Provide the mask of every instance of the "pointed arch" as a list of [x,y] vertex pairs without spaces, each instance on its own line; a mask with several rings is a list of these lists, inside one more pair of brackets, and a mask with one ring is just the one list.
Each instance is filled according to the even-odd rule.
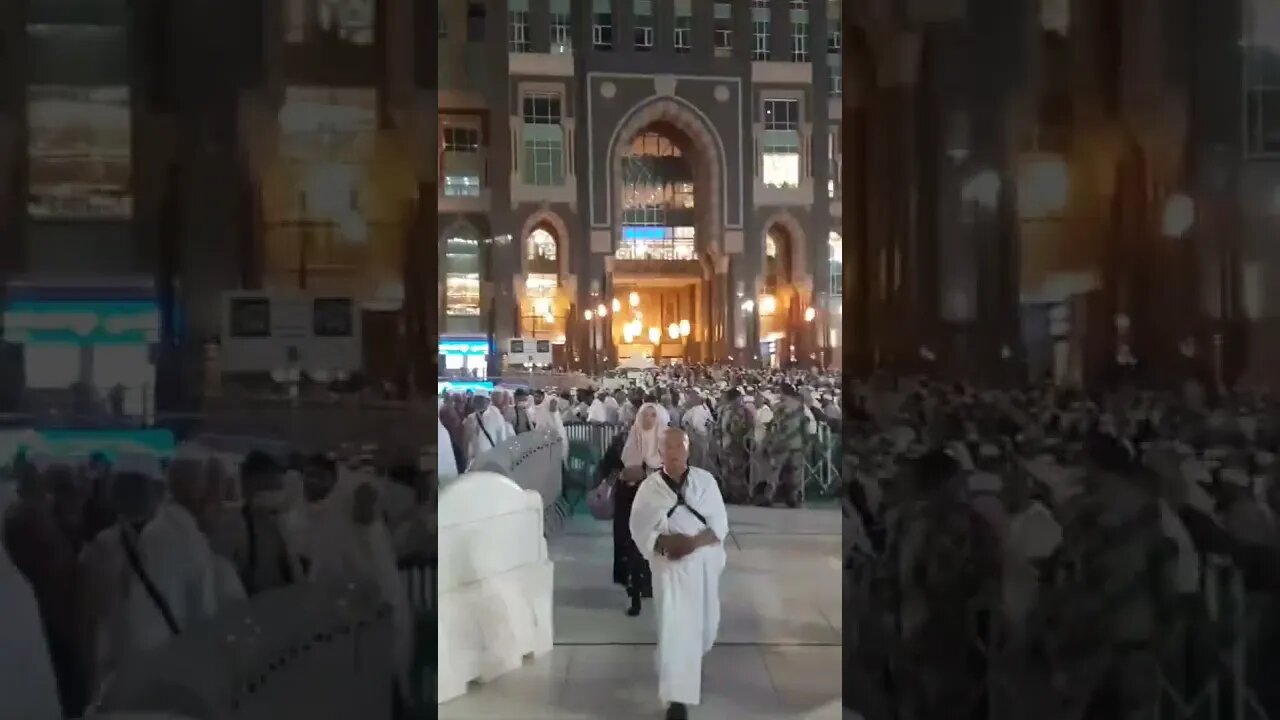
[[[727,160],[723,141],[709,119],[693,104],[675,96],[661,96],[641,101],[625,115],[615,128],[609,143],[610,172],[606,176],[610,228],[617,228],[621,223],[622,185],[617,179],[623,177],[623,157],[632,140],[645,129],[657,123],[667,123],[688,138],[694,156],[695,216],[697,229],[697,248],[704,256],[710,249],[708,244],[722,236],[726,195]],[[610,252],[617,252],[618,238],[615,232]]]

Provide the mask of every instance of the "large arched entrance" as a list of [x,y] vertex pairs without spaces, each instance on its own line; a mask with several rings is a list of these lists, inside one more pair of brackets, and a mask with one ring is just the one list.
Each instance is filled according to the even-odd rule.
[[722,153],[710,128],[688,106],[666,97],[646,105],[624,123],[614,141],[612,187],[614,252],[607,262],[609,270],[604,304],[609,313],[603,326],[619,361],[647,357],[660,362],[702,362],[718,357],[717,346],[724,336],[723,290],[717,270],[723,272],[719,194],[722,181]]
[[758,308],[760,348],[761,361],[767,366],[784,367],[796,361],[798,352],[802,352],[804,311],[809,299],[801,292],[798,282],[804,271],[804,256],[805,238],[799,224],[789,215],[783,214],[774,217],[766,224],[763,239],[763,286]]

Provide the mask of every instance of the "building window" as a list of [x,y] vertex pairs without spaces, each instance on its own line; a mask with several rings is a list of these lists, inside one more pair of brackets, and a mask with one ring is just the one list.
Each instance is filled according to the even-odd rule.
[[840,146],[840,134],[841,130],[839,122],[834,122],[828,137],[828,165],[829,169],[828,190],[829,199],[834,199],[841,196],[842,176],[842,160]]
[[691,0],[675,0],[674,50],[678,53],[688,53],[692,46],[692,11]]
[[791,61],[797,63],[806,63],[810,61],[809,48],[809,20],[807,10],[793,10],[791,12],[792,41],[791,46]]
[[451,237],[446,240],[445,266],[446,276],[446,315],[453,317],[480,317],[480,289],[481,253],[478,241],[468,237]]
[[829,283],[829,292],[834,297],[843,297],[843,263],[842,238],[840,234],[835,232],[829,232],[829,266],[830,270]]
[[764,131],[762,139],[761,178],[767,187],[798,187],[800,183],[800,139],[799,135],[800,115],[799,99],[765,99],[764,104]]
[[639,224],[623,221],[621,241],[615,256],[620,260],[644,260],[689,261],[698,259],[695,228],[690,226],[668,226],[653,224]]
[[529,37],[529,21],[528,0],[510,0],[508,9],[509,21],[509,51],[513,53],[528,53],[533,51]]
[[771,4],[769,0],[752,0],[752,24],[753,32],[752,61],[767,61],[771,59],[771,37],[772,27]]
[[480,196],[482,159],[480,155],[480,134],[478,128],[461,126],[445,126],[442,131],[444,151],[443,164],[443,192],[446,197],[476,197]]
[[552,0],[550,7],[550,49],[553,54],[567,54],[572,52],[572,41],[571,20],[569,0]]
[[529,235],[527,260],[543,260],[553,262],[557,260],[557,244],[554,236],[544,228],[538,227]]
[[835,18],[828,21],[836,24],[829,28],[827,47],[828,53],[839,54],[842,52],[842,30],[838,23],[841,22],[839,18]]
[[536,186],[560,186],[564,184],[564,137],[562,121],[560,96],[552,93],[529,93],[524,96],[522,104],[523,116],[523,154],[522,179],[525,184]]
[[798,138],[794,132],[772,132],[766,131],[763,145],[761,175],[765,186],[776,188],[797,188],[800,183],[800,155]]
[[634,22],[634,47],[639,51],[648,51],[652,49],[654,40],[654,26],[651,0],[634,0],[634,10],[633,14]]
[[764,130],[798,130],[800,121],[799,100],[793,99],[765,99],[764,104]]
[[716,2],[714,8],[714,46],[717,51],[722,51],[726,54],[732,51],[733,41],[732,16],[732,5],[728,2]]
[[593,13],[592,38],[593,46],[599,50],[611,50],[613,45],[613,33],[611,0],[594,0]]
[[486,35],[486,21],[487,19],[485,2],[472,0],[467,6],[467,40],[470,42],[484,42]]
[[1273,30],[1280,21],[1280,14],[1273,3],[1266,0],[1246,0],[1243,8],[1246,44],[1244,49],[1245,114],[1246,146],[1249,154],[1256,156],[1280,156],[1280,45]]
[[771,22],[768,20],[759,20],[753,20],[753,38],[752,61],[768,61],[771,57],[771,49],[770,45],[771,37]]
[[833,54],[827,54],[827,63],[829,70],[829,83],[828,94],[832,97],[841,97],[843,89],[843,60],[841,55]]

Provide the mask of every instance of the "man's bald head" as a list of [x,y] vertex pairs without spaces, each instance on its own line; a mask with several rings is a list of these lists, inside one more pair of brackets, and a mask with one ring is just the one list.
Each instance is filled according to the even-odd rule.
[[661,454],[665,469],[668,475],[675,477],[683,474],[688,465],[689,449],[690,444],[688,436],[681,428],[669,428],[663,434],[661,441]]

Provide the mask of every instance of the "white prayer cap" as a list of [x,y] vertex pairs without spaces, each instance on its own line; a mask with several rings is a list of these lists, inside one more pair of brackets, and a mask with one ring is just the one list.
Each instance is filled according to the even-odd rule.
[[472,394],[476,397],[490,398],[491,394],[489,390],[485,388],[475,388]]
[[161,467],[159,459],[155,454],[151,454],[129,451],[131,452],[120,452],[117,456],[113,468],[116,474],[134,473],[157,479],[162,476]]
[[994,474],[985,472],[975,472],[970,475],[967,482],[968,488],[971,493],[999,493],[1003,487],[1003,482],[1000,477]]
[[1228,468],[1221,471],[1219,475],[1220,480],[1226,485],[1241,488],[1249,488],[1252,484],[1252,480],[1246,472],[1238,468]]

